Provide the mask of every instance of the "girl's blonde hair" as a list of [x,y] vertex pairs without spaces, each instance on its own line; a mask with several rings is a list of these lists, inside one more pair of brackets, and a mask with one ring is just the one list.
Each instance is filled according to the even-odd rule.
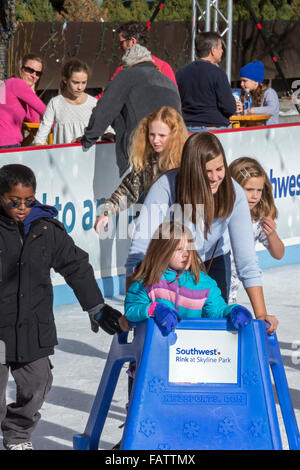
[[180,166],[181,157],[183,146],[189,135],[182,117],[174,108],[168,106],[164,106],[156,109],[149,115],[141,120],[139,124],[133,133],[131,139],[129,151],[129,161],[135,171],[138,173],[144,170],[149,160],[149,156],[155,153],[149,141],[148,135],[149,131],[149,124],[157,120],[162,122],[168,126],[171,131],[167,149],[164,153],[163,158],[158,161],[160,171],[163,172]]
[[250,178],[263,177],[264,179],[264,185],[260,202],[251,210],[251,216],[254,221],[258,221],[262,216],[270,216],[274,219],[278,217],[278,212],[274,202],[272,186],[268,177],[265,171],[259,162],[255,159],[248,157],[242,157],[235,160],[228,166],[232,177],[243,187]]
[[169,221],[161,224],[153,235],[146,253],[144,259],[136,270],[132,278],[132,282],[137,281],[142,281],[144,285],[151,285],[158,282],[168,267],[171,258],[173,254],[180,242],[184,233],[188,241],[188,249],[191,262],[189,270],[194,277],[195,282],[198,283],[200,278],[200,271],[206,272],[205,266],[195,248],[193,235],[187,227],[181,223],[174,221]]

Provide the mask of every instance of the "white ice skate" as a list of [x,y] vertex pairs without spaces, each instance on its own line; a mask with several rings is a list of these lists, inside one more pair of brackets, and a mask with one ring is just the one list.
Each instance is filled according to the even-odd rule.
[[28,442],[24,442],[16,444],[9,444],[5,445],[5,448],[8,450],[33,450],[33,446],[31,442],[29,440]]

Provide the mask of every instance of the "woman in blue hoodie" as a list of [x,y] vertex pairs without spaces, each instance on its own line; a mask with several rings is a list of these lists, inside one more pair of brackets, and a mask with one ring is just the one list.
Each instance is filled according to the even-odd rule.
[[128,280],[128,285],[134,269],[142,261],[154,232],[162,221],[179,218],[192,231],[197,251],[208,266],[212,259],[209,274],[217,283],[227,303],[230,284],[230,245],[231,245],[239,279],[241,280],[248,294],[256,318],[269,321],[270,326],[268,330],[270,334],[276,330],[278,322],[275,317],[267,314],[263,293],[260,270],[258,266],[254,245],[250,213],[248,204],[244,191],[230,176],[223,147],[216,136],[208,132],[192,134],[184,145],[180,168],[166,173],[153,185],[148,193],[137,221],[126,265]]

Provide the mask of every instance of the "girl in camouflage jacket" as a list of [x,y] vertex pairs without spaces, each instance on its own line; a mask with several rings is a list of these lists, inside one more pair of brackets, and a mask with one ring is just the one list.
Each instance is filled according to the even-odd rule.
[[117,215],[120,211],[125,210],[140,200],[142,196],[145,197],[151,186],[164,172],[180,166],[182,150],[184,144],[188,136],[188,132],[181,116],[175,109],[168,106],[164,106],[155,110],[148,116],[141,120],[132,137],[129,154],[130,158],[131,170],[125,177],[119,186],[109,198],[99,207],[99,215],[95,223],[94,228],[98,234],[100,234],[101,226],[106,227],[109,217],[113,215]]

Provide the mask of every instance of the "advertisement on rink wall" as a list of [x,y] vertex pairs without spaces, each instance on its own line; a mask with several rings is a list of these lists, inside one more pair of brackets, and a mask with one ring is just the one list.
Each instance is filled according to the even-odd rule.
[[[58,219],[64,223],[67,231],[81,248],[88,252],[97,278],[113,278],[125,273],[124,265],[126,260],[133,227],[133,219],[137,210],[136,206],[119,215],[99,239],[93,228],[97,212],[97,207],[117,188],[121,181],[116,161],[115,144],[98,144],[84,152],[80,144],[31,148],[23,148],[8,152],[0,151],[0,165],[11,163],[22,163],[32,168],[37,178],[37,199],[46,204],[55,206],[58,211]],[[217,137],[221,140],[229,163],[236,158],[243,156],[255,157],[263,165],[272,183],[275,200],[279,213],[277,224],[278,234],[284,241],[286,246],[299,250],[293,253],[293,263],[300,262],[299,248],[300,244],[300,164],[298,146],[300,125],[290,125],[253,130],[217,132]],[[64,284],[63,279],[58,275],[53,274],[53,284]]]

